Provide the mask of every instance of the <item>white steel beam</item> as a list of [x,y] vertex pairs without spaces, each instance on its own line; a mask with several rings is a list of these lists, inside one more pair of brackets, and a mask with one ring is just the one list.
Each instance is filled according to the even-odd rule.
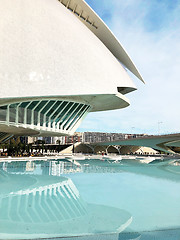
[[27,123],[27,111],[28,105],[29,107],[32,102],[31,100],[30,102],[24,109],[24,125],[28,124]]
[[43,128],[46,129],[47,128],[46,125],[46,117],[48,113],[54,105],[54,103],[55,105],[57,101],[53,100],[48,101],[50,102],[51,101],[55,101],[51,106],[48,110],[47,108],[47,110],[44,114],[43,121]]
[[[49,128],[51,128],[51,118],[55,112],[59,109],[63,102],[61,102],[59,106],[58,104],[58,106],[52,113],[49,117],[49,122],[48,125],[49,123]],[[58,101],[57,100],[57,102],[58,102]]]
[[[51,106],[48,110],[44,115],[44,120],[43,127],[46,127],[46,117],[47,115],[53,107],[57,102],[57,99]],[[49,126],[49,120],[48,123],[48,128],[50,131]]]
[[[55,128],[55,124],[56,126],[58,122],[56,124],[56,121],[61,114],[69,103],[68,101],[63,108],[59,113],[54,120],[54,124],[53,128]],[[63,102],[65,102],[64,100]]]
[[9,125],[9,106],[11,105],[7,105],[6,119],[6,124]]
[[16,125],[18,125],[19,113],[19,107],[21,103],[21,102],[17,105],[16,110],[16,121],[15,119]]
[[[34,111],[37,106],[38,104],[39,106],[39,102],[35,104],[35,105],[31,110],[31,125],[34,126]],[[34,101],[33,100],[33,102],[34,102]]]

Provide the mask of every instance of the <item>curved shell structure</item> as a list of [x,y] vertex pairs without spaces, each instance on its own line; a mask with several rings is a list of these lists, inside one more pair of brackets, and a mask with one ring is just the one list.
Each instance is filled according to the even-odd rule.
[[141,80],[144,81],[135,66],[125,51],[109,29],[90,7],[82,0],[25,0],[2,0],[0,3],[1,14],[0,27],[0,80],[1,84],[0,91],[0,132],[9,134],[32,135],[59,135],[72,134],[78,126],[87,113],[91,111],[100,111],[123,108],[128,106],[129,102],[125,94],[136,89],[125,68],[129,69],[133,73]]

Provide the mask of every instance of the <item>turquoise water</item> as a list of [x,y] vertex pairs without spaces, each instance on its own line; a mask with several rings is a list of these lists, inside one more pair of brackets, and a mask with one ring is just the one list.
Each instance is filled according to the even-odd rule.
[[78,235],[82,239],[169,239],[180,240],[180,166],[171,160],[156,162],[149,164],[145,164],[135,160],[122,160],[121,162],[115,163],[97,160],[89,160],[79,161],[80,165],[78,166],[65,160],[14,162],[0,162],[0,239],[20,239],[61,238],[76,239]]

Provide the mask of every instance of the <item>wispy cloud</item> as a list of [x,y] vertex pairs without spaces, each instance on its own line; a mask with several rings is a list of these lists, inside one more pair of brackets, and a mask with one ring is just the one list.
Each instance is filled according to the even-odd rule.
[[160,1],[158,0],[147,1],[141,0],[128,0],[124,1],[120,0],[89,0],[88,2],[93,8],[103,19],[115,34],[127,51],[129,55],[140,71],[146,82],[146,86],[139,82],[135,77],[131,75],[139,90],[126,96],[131,100],[131,106],[125,109],[113,111],[97,113],[91,113],[82,124],[80,130],[98,131],[121,132],[136,132],[157,133],[158,126],[158,122],[163,122],[161,125],[161,132],[175,132],[180,131],[180,110],[179,106],[180,100],[180,22],[180,0],[173,1],[169,0]]

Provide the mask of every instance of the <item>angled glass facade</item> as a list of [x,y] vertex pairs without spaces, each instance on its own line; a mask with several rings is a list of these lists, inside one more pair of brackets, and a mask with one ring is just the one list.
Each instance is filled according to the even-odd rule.
[[54,100],[35,100],[33,101],[19,102],[7,105],[0,106],[0,123],[2,124],[19,126],[37,130],[41,130],[51,132],[61,132],[65,133],[71,132],[77,123],[83,118],[85,114],[89,112],[91,106],[81,103],[68,101]]

